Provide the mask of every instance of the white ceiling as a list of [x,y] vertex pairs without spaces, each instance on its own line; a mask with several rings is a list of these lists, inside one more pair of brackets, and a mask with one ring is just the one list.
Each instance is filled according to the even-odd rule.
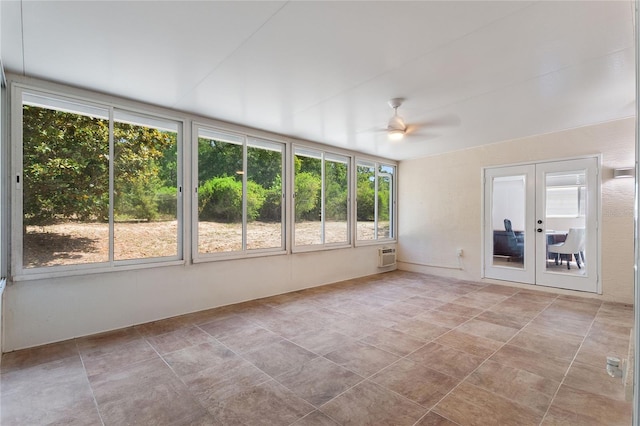
[[[83,1],[1,1],[1,57],[7,71],[56,81],[318,142],[400,160],[597,123],[635,115],[635,68],[632,8],[630,1],[423,1],[289,2]],[[392,114],[386,100],[395,97],[407,98],[399,112],[408,123],[422,123],[419,132],[399,142],[390,142],[382,130]]]

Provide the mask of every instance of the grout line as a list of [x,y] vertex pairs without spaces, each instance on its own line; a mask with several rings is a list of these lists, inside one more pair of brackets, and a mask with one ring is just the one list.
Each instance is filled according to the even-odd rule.
[[76,338],[75,344],[84,372],[84,377],[89,387],[94,405],[96,409],[99,418],[103,426],[105,426],[104,420],[103,420],[99,405],[97,401],[93,387],[91,384],[85,364],[84,359],[80,350]]
[[590,325],[572,359],[569,365],[565,371],[564,375],[556,391],[551,399],[546,411],[541,421],[541,425],[544,420],[548,414],[551,407],[557,395],[564,384],[565,380],[586,340],[595,322],[598,313],[602,306],[602,302],[592,320]]
[[[455,386],[445,395],[437,402],[434,404],[432,409],[436,407],[448,396],[454,391],[473,374],[485,364],[492,357],[499,351],[503,348],[512,340],[526,327],[530,324],[556,300],[557,300],[557,294],[552,301],[548,303],[544,309],[542,310],[535,316],[516,333],[509,339],[505,342],[473,370],[466,376]],[[505,397],[502,397],[517,404],[522,405],[518,402]],[[481,387],[481,388],[501,397],[501,396],[490,390]],[[514,296],[521,292],[519,291],[510,297]],[[490,309],[486,309],[484,312]],[[477,316],[481,314],[475,315]],[[437,413],[435,414],[441,415]]]

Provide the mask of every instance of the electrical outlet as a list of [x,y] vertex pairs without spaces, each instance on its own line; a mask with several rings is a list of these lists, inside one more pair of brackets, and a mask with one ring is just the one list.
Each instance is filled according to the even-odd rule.
[[462,248],[458,248],[456,252],[457,256],[458,257],[462,257],[463,255],[463,250]]

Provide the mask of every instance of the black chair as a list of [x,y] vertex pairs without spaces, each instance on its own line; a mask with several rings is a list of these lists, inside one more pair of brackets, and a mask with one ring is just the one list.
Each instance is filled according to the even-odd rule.
[[524,253],[524,240],[523,236],[517,236],[513,230],[511,221],[508,219],[504,219],[504,224],[505,230],[507,234],[507,239],[510,251],[515,256],[513,257],[522,258]]

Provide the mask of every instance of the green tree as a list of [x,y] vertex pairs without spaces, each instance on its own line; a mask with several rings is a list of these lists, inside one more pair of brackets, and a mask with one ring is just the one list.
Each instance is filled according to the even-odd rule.
[[373,221],[375,213],[375,175],[373,170],[367,167],[359,166],[357,174],[357,221]]
[[[211,178],[198,188],[199,212],[199,218],[202,220],[208,220],[228,222],[242,222],[242,181],[230,176]],[[247,181],[247,221],[255,220],[258,216],[266,197],[266,191],[262,186],[252,181]]]
[[382,221],[388,221],[390,218],[390,198],[390,183],[388,179],[380,178],[378,180],[378,219]]
[[261,209],[259,218],[264,221],[271,221],[280,222],[282,215],[282,184],[280,175],[277,175],[275,180],[272,186],[265,191],[265,200]]
[[24,224],[46,225],[59,219],[104,220],[108,218],[109,204],[109,168],[108,149],[109,133],[107,120],[26,105],[23,108],[23,200]]
[[348,198],[348,175],[347,177],[348,166],[344,163],[329,161],[325,161],[325,212],[326,220],[346,220],[348,208],[347,202]]
[[301,172],[296,174],[294,183],[295,189],[295,216],[296,220],[306,219],[309,220],[318,220],[319,216],[321,185],[321,178],[318,176],[308,172]]
[[316,221],[320,219],[321,213],[321,205],[322,183],[321,175],[322,165],[322,159],[297,155],[294,158],[294,166],[295,174],[294,181],[295,203],[295,220],[311,220]]
[[[89,116],[27,105],[23,105],[23,174],[24,196],[23,208],[25,224],[43,225],[60,220],[104,221],[109,218],[109,120]],[[157,203],[154,192],[163,185],[161,160],[167,151],[176,150],[176,135],[156,129],[116,122],[114,129],[115,156],[114,160],[115,212],[151,220],[157,216]],[[174,178],[172,185],[176,185]]]
[[266,189],[272,187],[281,176],[282,170],[282,153],[278,151],[274,151],[250,146],[247,149],[247,160],[248,178]]
[[[150,220],[155,220],[158,216],[158,203],[157,194],[163,185],[163,175],[168,179],[170,184],[176,185],[175,176],[172,180],[170,167],[162,173],[161,168],[162,160],[167,152],[176,151],[176,134],[138,125],[117,122],[114,126],[114,213],[117,218],[126,219],[130,218]],[[168,162],[164,162],[165,166],[171,165],[171,154]]]
[[237,172],[243,170],[242,152],[243,150],[241,145],[207,139],[203,138],[198,138],[198,181],[200,185],[214,177],[229,176],[235,176]]

